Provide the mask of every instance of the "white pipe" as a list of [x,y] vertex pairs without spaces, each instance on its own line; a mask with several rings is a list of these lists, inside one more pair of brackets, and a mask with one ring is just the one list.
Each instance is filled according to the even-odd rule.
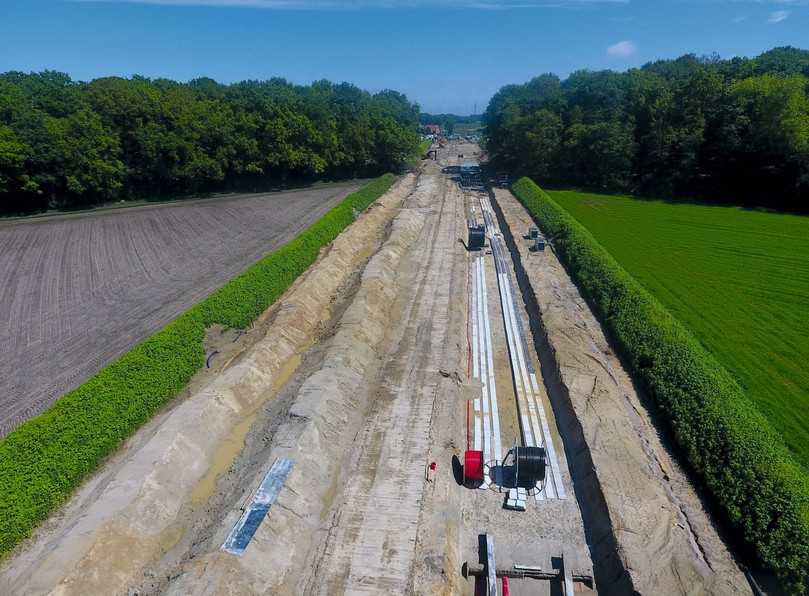
[[[519,378],[521,386],[526,397],[530,394],[531,388],[526,369],[525,369],[523,356],[515,321],[515,314],[509,299],[509,287],[508,282],[504,275],[500,275],[500,280],[502,288],[501,295],[501,299],[504,309],[504,315],[507,326],[507,331],[511,337],[511,345],[513,346],[512,365],[514,376]],[[532,420],[533,437],[537,440],[541,436],[539,432],[539,426]],[[531,411],[530,402],[527,402],[529,414]]]
[[[501,299],[504,309],[504,315],[507,325],[507,330],[511,338],[511,345],[515,347],[512,356],[512,368],[515,380],[515,385],[520,384],[524,389],[521,396],[522,401],[521,408],[525,421],[526,428],[531,428],[531,437],[526,436],[526,445],[533,446],[539,446],[541,439],[541,431],[531,397],[531,388],[527,381],[525,371],[520,360],[521,347],[518,337],[514,312],[509,297],[509,288],[508,279],[502,273],[500,279],[502,288]],[[541,497],[555,498],[555,492],[548,490],[547,482],[545,487],[540,493]]]
[[486,284],[485,265],[481,258],[481,273],[483,292],[484,311],[485,317],[484,322],[487,347],[487,364],[489,379],[489,390],[491,402],[492,422],[494,445],[494,458],[500,462],[502,459],[502,449],[496,389],[494,370],[493,355],[488,308],[488,297]]
[[[476,260],[473,260],[469,269],[469,274],[472,278],[470,286],[472,293],[472,300],[470,318],[472,319],[473,333],[472,345],[473,347],[473,378],[480,379],[478,332],[478,319],[477,308],[478,302],[477,289],[477,269]],[[474,398],[474,448],[477,452],[482,450],[482,426],[481,414],[482,402],[480,393]]]
[[472,320],[472,336],[473,358],[473,378],[480,379],[480,374],[478,348],[478,340],[477,299],[477,289],[476,282],[477,276],[476,261],[473,261],[473,265],[469,270],[469,274],[472,278],[471,289],[471,302],[470,317]]
[[[527,410],[527,403],[525,400],[525,392],[520,377],[516,373],[517,369],[515,365],[513,336],[509,331],[509,313],[503,308],[503,315],[510,360],[516,395],[518,413],[520,417],[523,443],[528,446],[536,445]],[[502,284],[499,284],[501,304],[504,304]]]
[[[535,391],[531,387],[528,405],[532,420],[537,430],[541,429],[548,460],[550,471],[551,483],[546,483],[545,487],[548,498],[566,498],[553,443],[543,405]],[[506,286],[506,294],[512,314],[516,319],[512,298],[510,282]],[[522,355],[520,364],[526,385],[530,388],[527,370]],[[514,324],[517,332],[520,332],[515,320]],[[522,353],[522,344],[518,350]]]
[[487,359],[485,358],[486,352],[486,344],[485,339],[486,331],[484,315],[483,316],[484,301],[481,283],[482,260],[480,257],[477,261],[478,274],[477,278],[479,302],[478,307],[479,324],[483,331],[480,338],[481,344],[481,370],[483,427],[484,433],[484,462],[491,458],[491,433],[489,411],[489,402],[488,373],[486,369]]
[[[549,464],[551,482],[546,482],[544,490],[547,494],[537,493],[537,501],[546,497],[565,499],[565,491],[546,414],[540,396],[536,375],[529,373],[523,335],[511,289],[511,282],[507,270],[498,273],[498,285],[515,388],[524,441],[526,445],[537,445],[539,437],[543,437]],[[479,264],[481,290],[477,294],[478,302],[483,301],[485,311],[481,324],[486,341],[481,354],[481,378],[490,380],[485,384],[489,389],[495,436],[495,449],[500,451],[499,417],[497,413],[496,394],[490,332],[487,307],[488,303],[482,258]],[[500,237],[489,199],[481,196],[479,200],[489,236],[496,267],[499,256],[504,266],[506,262]],[[488,422],[486,403],[484,398],[484,414]]]

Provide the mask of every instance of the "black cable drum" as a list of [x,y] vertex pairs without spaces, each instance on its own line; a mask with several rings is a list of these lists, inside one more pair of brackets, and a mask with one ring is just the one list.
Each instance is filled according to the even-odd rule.
[[485,244],[485,225],[469,225],[468,230],[468,237],[467,246],[468,250],[479,250],[483,248]]
[[518,477],[517,482],[518,486],[529,488],[534,486],[539,482],[544,482],[546,473],[546,453],[543,447],[528,446],[530,447],[516,447],[514,454]]

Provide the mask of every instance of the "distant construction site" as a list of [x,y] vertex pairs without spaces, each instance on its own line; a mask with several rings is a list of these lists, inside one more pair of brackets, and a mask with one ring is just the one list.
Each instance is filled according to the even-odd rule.
[[[484,153],[477,144],[461,140],[437,142],[416,170],[402,177],[320,253],[318,259],[248,330],[210,329],[205,338],[206,365],[178,397],[122,445],[66,504],[1,564],[0,591],[4,594],[204,594],[462,594],[475,595],[596,594],[750,594],[751,588],[686,474],[673,459],[598,322],[554,253],[553,238],[546,238],[497,174],[487,173]],[[239,241],[239,253],[226,237],[215,240],[228,257],[195,258],[132,270],[131,282],[116,281],[116,296],[158,283],[168,289],[154,312],[116,330],[104,330],[126,343],[172,315],[173,311],[219,278],[202,273],[210,267],[225,275],[243,261],[259,257],[262,202],[277,199],[240,199],[238,218],[254,221],[256,245]],[[273,237],[279,242],[353,189],[327,186],[290,197]],[[27,383],[29,399],[5,410],[4,430],[51,401],[50,384],[72,382],[60,372],[49,383],[18,380],[9,368],[5,383]],[[66,351],[65,367],[87,373],[125,347],[112,339],[79,362]],[[22,244],[30,233],[69,233],[70,221],[36,224],[17,232]],[[165,267],[180,267],[189,284],[170,291],[164,277],[144,278]],[[66,282],[61,288],[107,304],[89,285],[74,291]],[[155,242],[144,237],[136,254],[148,256]],[[88,276],[103,282],[106,270],[97,267]],[[80,341],[61,330],[62,346]],[[149,210],[129,216],[130,223],[149,217]],[[191,208],[220,217],[205,203]],[[20,314],[32,307],[6,301]],[[208,238],[201,228],[187,233]]]

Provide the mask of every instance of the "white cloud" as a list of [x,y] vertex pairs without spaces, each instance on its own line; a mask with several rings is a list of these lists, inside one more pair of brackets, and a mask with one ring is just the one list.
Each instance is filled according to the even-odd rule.
[[779,23],[785,20],[790,16],[790,12],[786,10],[781,10],[770,13],[768,20],[769,23]]
[[745,16],[737,16],[739,17],[735,17],[732,21],[734,23],[739,23],[743,22],[747,20],[747,17]]
[[627,58],[633,56],[638,53],[638,48],[634,42],[627,40],[623,40],[607,48],[607,54],[612,57]]

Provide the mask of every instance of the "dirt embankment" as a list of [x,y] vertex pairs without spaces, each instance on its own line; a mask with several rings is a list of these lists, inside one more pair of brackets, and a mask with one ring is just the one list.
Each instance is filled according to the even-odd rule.
[[[324,321],[330,321],[338,293],[378,247],[378,241],[404,199],[412,192],[416,177],[407,176],[340,235],[319,260],[265,316],[266,333],[207,384],[135,436],[103,471],[99,472],[59,515],[5,563],[2,573],[3,592],[13,594],[124,594],[129,587],[142,583],[144,570],[157,565],[162,556],[189,542],[188,532],[195,518],[205,513],[205,504],[216,486],[217,478],[233,463],[261,406],[273,398],[300,363],[302,354],[317,340]],[[383,255],[368,269],[368,284],[379,286],[371,299],[384,300],[384,281],[378,278],[396,264]],[[351,362],[368,356],[346,348],[344,373],[334,375],[338,387],[351,376]],[[291,418],[301,423],[316,419],[310,402],[303,400]],[[393,228],[395,237],[406,235],[406,228],[417,224],[403,219]],[[353,315],[357,332],[367,327],[366,314],[358,310]],[[312,423],[308,442],[318,439]]]
[[[345,472],[344,463],[367,413],[369,396],[366,384],[379,362],[381,348],[391,327],[390,313],[400,287],[399,269],[405,256],[419,235],[427,216],[422,210],[432,199],[434,178],[423,177],[393,222],[390,237],[368,263],[355,296],[338,323],[334,336],[329,339],[321,364],[301,384],[283,423],[275,435],[268,462],[283,457],[292,459],[294,466],[269,515],[259,527],[245,553],[239,558],[218,550],[221,542],[213,540],[207,552],[184,565],[178,577],[167,586],[166,594],[300,594],[306,571],[319,563],[312,558],[313,549],[323,537],[322,520],[331,507],[336,491],[340,490]],[[223,524],[220,532],[231,527],[235,517]]]
[[[510,230],[506,235],[532,322],[546,380],[552,377],[560,393],[553,406],[573,471],[573,477],[598,575],[600,565],[601,581],[598,586],[600,593],[685,594],[750,594],[750,586],[726,547],[692,486],[662,443],[649,414],[618,358],[611,350],[602,329],[551,249],[533,254],[521,236],[533,223],[529,215],[508,190],[495,192],[499,215]],[[620,560],[611,560],[608,551],[616,552]]]

